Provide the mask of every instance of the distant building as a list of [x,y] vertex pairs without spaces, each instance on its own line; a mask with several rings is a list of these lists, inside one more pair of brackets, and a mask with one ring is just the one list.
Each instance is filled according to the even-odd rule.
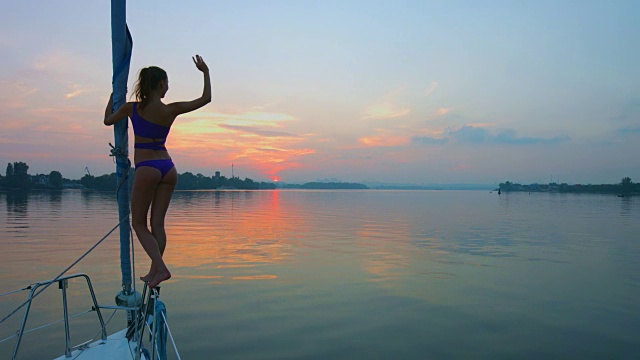
[[215,178],[220,178],[221,174],[220,171],[216,171],[215,174]]
[[31,176],[32,183],[36,184],[45,185],[45,186],[49,184],[48,175],[40,174],[36,175]]

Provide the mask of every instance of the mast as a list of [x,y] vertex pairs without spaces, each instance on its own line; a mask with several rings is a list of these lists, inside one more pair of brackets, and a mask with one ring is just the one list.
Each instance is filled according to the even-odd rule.
[[[131,164],[128,157],[128,119],[114,123],[115,146],[111,154],[115,156],[116,162],[117,192],[118,209],[120,224],[120,256],[122,279],[122,290],[116,296],[116,304],[120,306],[133,307],[141,307],[141,294],[133,290],[130,242],[130,216],[128,172]],[[112,61],[113,71],[112,85],[113,97],[113,110],[115,111],[126,103],[127,86],[132,50],[132,39],[126,23],[126,0],[111,0]],[[127,310],[127,325],[130,329],[134,326],[136,314],[134,310]],[[136,332],[135,336],[136,340],[138,336]]]
[[[130,293],[132,283],[130,251],[129,193],[128,176],[127,172],[130,167],[130,162],[128,156],[128,119],[122,119],[126,121],[120,121],[114,124],[115,146],[113,151],[116,161],[116,172],[118,188],[117,196],[120,226],[120,252],[123,292],[126,294]],[[113,76],[112,81],[113,103],[114,112],[126,102],[127,86],[132,50],[132,39],[126,24],[126,0],[111,0],[111,23]]]

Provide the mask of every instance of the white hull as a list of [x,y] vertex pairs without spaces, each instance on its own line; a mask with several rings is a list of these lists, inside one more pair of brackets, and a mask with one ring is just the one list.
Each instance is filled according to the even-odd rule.
[[65,360],[78,358],[83,359],[101,360],[126,359],[135,359],[135,353],[137,346],[137,342],[129,342],[126,337],[127,328],[120,331],[111,335],[105,340],[99,340],[92,343],[88,344],[80,349],[77,349],[71,352],[72,357],[68,358],[63,355],[54,360]]

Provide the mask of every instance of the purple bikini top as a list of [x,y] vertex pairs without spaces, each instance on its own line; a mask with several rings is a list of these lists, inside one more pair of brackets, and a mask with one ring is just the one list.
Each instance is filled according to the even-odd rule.
[[138,103],[133,103],[133,112],[131,117],[131,121],[133,126],[134,134],[141,137],[152,139],[163,139],[162,141],[146,143],[137,143],[133,146],[140,149],[163,150],[167,150],[164,146],[171,127],[167,127],[153,123],[143,118],[138,114],[137,109]]

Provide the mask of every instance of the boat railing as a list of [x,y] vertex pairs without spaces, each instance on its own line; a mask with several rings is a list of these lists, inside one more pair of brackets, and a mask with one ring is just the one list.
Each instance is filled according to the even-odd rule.
[[[51,280],[44,281],[33,284],[25,288],[7,293],[2,295],[13,294],[25,290],[31,290],[27,300],[21,324],[19,330],[13,335],[1,341],[3,342],[13,338],[17,338],[14,348],[12,359],[16,359],[24,334],[41,329],[63,322],[65,327],[65,356],[71,356],[70,319],[81,316],[94,311],[96,312],[100,325],[100,336],[102,340],[106,340],[106,326],[96,298],[95,293],[90,278],[85,274],[76,274],[64,276]],[[63,319],[31,329],[25,330],[33,300],[37,295],[36,290],[43,286],[47,287],[51,284],[57,282],[62,294]],[[67,295],[68,281],[77,278],[85,278],[93,305],[92,309],[70,316],[69,313]]]
[[[153,316],[155,326],[150,331],[153,356],[145,353],[145,358],[158,359],[163,360],[166,356],[166,334],[163,341],[158,341],[157,333],[168,334],[173,345],[177,358],[180,359],[177,347],[169,329],[164,312],[156,314],[156,304],[159,300],[159,288],[149,289],[145,283],[142,304],[136,303],[136,307],[118,306],[104,306],[98,304],[92,284],[88,275],[84,274],[65,275],[65,273],[73,267],[106,239],[106,238],[120,226],[119,223],[87,251],[53,279],[36,283],[20,289],[1,294],[0,297],[19,293],[25,291],[30,291],[28,298],[6,316],[0,320],[0,325],[24,308],[23,318],[19,329],[12,335],[0,341],[0,343],[16,338],[12,359],[16,359],[24,334],[64,322],[65,328],[65,357],[70,357],[73,350],[83,348],[99,336],[103,341],[107,338],[106,331],[106,325],[100,309],[115,310],[107,322],[108,323],[118,310],[126,310],[132,321],[128,324],[127,338],[138,344],[134,359],[140,359],[142,350],[142,334],[145,328],[145,322]],[[64,314],[63,319],[31,329],[25,330],[32,303],[39,295],[57,282],[62,294],[62,302]],[[71,347],[69,320],[86,314],[92,311],[96,312],[101,328],[94,338],[82,344]],[[93,304],[90,310],[70,316],[68,311],[67,290],[70,279],[85,278]],[[129,291],[131,296],[136,297],[135,282],[133,292]],[[144,293],[148,293],[145,300]],[[139,320],[133,321],[134,317]]]
[[[159,300],[159,288],[148,288],[145,283],[142,297],[143,301],[140,308],[123,306],[99,305],[89,276],[85,274],[73,274],[56,279],[39,282],[21,289],[2,294],[0,296],[15,294],[24,291],[30,290],[19,330],[14,334],[0,341],[0,343],[16,338],[16,341],[11,359],[16,359],[18,355],[24,335],[34,331],[46,328],[64,322],[65,330],[65,357],[71,357],[71,352],[76,349],[81,349],[98,337],[102,340],[107,340],[106,326],[117,310],[134,311],[137,319],[129,325],[130,334],[128,338],[136,342],[138,351],[134,356],[135,359],[147,358],[163,360],[167,357],[166,345],[167,339],[171,342],[175,356],[179,360],[181,359],[167,320],[164,304]],[[62,293],[63,319],[29,329],[26,328],[30,313],[32,303],[36,296],[38,288],[49,285],[56,282]],[[100,325],[100,329],[94,338],[78,345],[71,347],[70,326],[70,320],[91,312],[96,312]],[[85,279],[92,301],[91,309],[75,314],[70,315],[67,297],[68,281],[77,278]],[[149,342],[151,346],[150,353],[143,354],[144,350],[142,342],[146,329],[149,335]],[[105,323],[101,309],[115,311]]]

